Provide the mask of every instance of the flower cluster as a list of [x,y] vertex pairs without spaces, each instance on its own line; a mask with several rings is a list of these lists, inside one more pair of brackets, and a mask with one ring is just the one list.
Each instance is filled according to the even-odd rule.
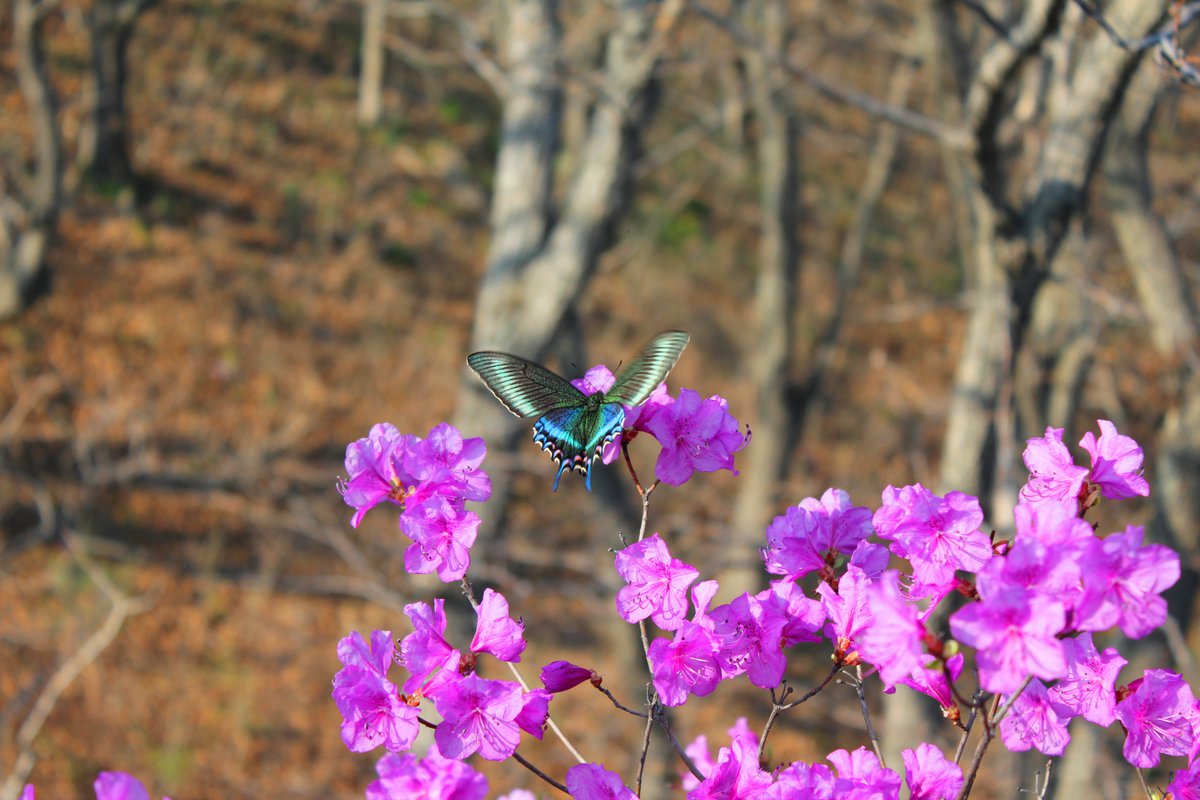
[[[1092,460],[1089,468],[1075,465],[1057,428],[1029,442],[1024,456],[1031,473],[1014,513],[1015,533],[1008,542],[983,531],[984,515],[978,499],[955,491],[941,496],[919,484],[884,489],[877,509],[855,506],[846,492],[834,488],[789,508],[768,525],[761,560],[772,580],[768,588],[714,606],[719,585],[676,557],[658,533],[641,538],[616,553],[613,566],[626,585],[617,593],[616,611],[626,622],[657,628],[646,654],[657,705],[678,706],[740,676],[770,693],[778,711],[790,691],[783,679],[790,647],[826,642],[836,670],[856,666],[890,692],[902,686],[934,698],[950,721],[966,731],[962,709],[979,690],[996,696],[988,721],[1009,749],[1059,755],[1069,743],[1068,725],[1076,716],[1105,727],[1119,721],[1125,733],[1124,757],[1135,767],[1156,767],[1164,755],[1188,759],[1168,788],[1175,799],[1200,798],[1200,706],[1186,682],[1174,672],[1151,669],[1125,686],[1117,678],[1126,661],[1112,646],[1101,650],[1092,637],[1115,628],[1131,639],[1144,636],[1165,622],[1163,592],[1180,578],[1179,556],[1164,546],[1144,543],[1140,526],[1101,536],[1084,517],[1099,500],[1148,495],[1139,446],[1102,419],[1098,438],[1089,433],[1079,444]],[[499,761],[514,756],[524,732],[540,738],[552,696],[588,682],[599,689],[603,678],[592,668],[555,660],[541,671],[544,688],[526,692],[519,684],[477,677],[475,663],[482,653],[515,664],[524,648],[523,625],[510,617],[505,599],[489,588],[477,606],[478,630],[467,651],[448,644],[442,601],[405,607],[414,630],[396,647],[388,631],[349,635],[337,648],[344,667],[333,680],[345,743],[353,751],[387,748],[367,797],[476,798],[486,794],[486,781],[461,761],[472,754]],[[903,753],[903,770],[890,769],[869,749],[833,751],[823,763],[762,764],[763,741],[742,719],[714,757],[701,736],[686,749],[689,768],[680,779],[688,800],[816,798],[898,798],[904,783],[915,800],[958,797],[968,778],[938,747],[925,743]],[[348,451],[345,499],[361,513],[383,499],[402,504],[401,526],[415,540],[409,508],[437,501],[461,513],[462,500],[486,497],[486,476],[478,469],[484,446],[442,425],[424,443],[378,425]],[[655,476],[662,482],[681,485],[698,472],[733,468],[733,454],[747,443],[721,397],[704,400],[686,388],[673,400],[661,386],[644,404],[626,411],[625,442],[643,430],[661,445]],[[571,767],[562,784],[574,798],[637,800],[633,789],[599,762]],[[950,640],[926,625],[932,613],[954,593],[966,599],[949,618]],[[603,391],[613,384],[611,372],[595,367],[577,385],[584,392]],[[434,728],[432,747],[422,760],[411,754],[421,724]],[[427,700],[442,720],[428,723],[420,714]],[[799,581],[814,574],[819,583],[810,595]],[[405,674],[393,683],[387,672],[394,661]],[[436,452],[438,469],[420,466]]]
[[[602,454],[603,463],[610,464],[618,459],[621,445],[630,441],[640,432],[650,433],[662,447],[655,465],[655,475],[658,480],[674,486],[680,486],[687,482],[695,472],[714,472],[724,468],[738,474],[734,466],[734,454],[746,446],[750,435],[740,433],[738,421],[729,413],[727,401],[718,395],[702,400],[696,391],[683,388],[678,398],[671,398],[664,382],[639,406],[625,408],[624,436],[609,443]],[[587,371],[583,377],[572,381],[573,385],[587,395],[608,391],[614,384],[616,378],[608,367],[599,364]]]
[[350,523],[356,528],[368,511],[385,500],[400,506],[400,527],[412,542],[404,554],[405,570],[413,574],[435,573],[446,582],[462,579],[470,565],[469,553],[481,520],[475,513],[465,510],[465,501],[483,502],[491,496],[490,476],[479,468],[487,449],[481,438],[464,439],[458,430],[446,423],[436,426],[425,439],[402,434],[392,425],[384,423],[373,426],[367,438],[357,440],[346,448],[345,466],[349,477],[338,484],[345,503],[356,510]]
[[[366,752],[381,746],[393,753],[404,753],[412,747],[419,731],[422,702],[430,702],[442,720],[435,730],[435,742],[442,757],[462,760],[478,752],[485,759],[500,761],[511,757],[519,744],[521,730],[540,739],[547,716],[550,693],[542,688],[526,692],[519,683],[484,679],[475,673],[478,656],[486,652],[502,661],[518,662],[525,646],[523,623],[510,617],[508,605],[503,596],[488,588],[477,608],[477,629],[466,653],[455,648],[445,639],[446,623],[443,601],[410,604],[404,608],[415,630],[401,641],[398,654],[390,631],[373,631],[369,644],[355,631],[338,644],[338,656],[344,667],[334,676],[333,697],[343,718],[342,739],[352,752]],[[394,783],[398,770],[416,770],[421,764],[411,761],[392,761],[388,771]],[[388,674],[394,662],[407,674],[399,690]],[[465,773],[462,780],[475,780]]]

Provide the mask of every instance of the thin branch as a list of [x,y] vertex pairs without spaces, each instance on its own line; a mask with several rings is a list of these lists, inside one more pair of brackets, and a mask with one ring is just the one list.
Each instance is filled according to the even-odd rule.
[[[647,714],[646,719],[634,790],[635,795],[640,796],[642,792],[642,785],[644,776],[645,766],[648,754],[654,722],[654,716],[651,714]],[[657,696],[651,697],[651,703],[657,703]],[[650,692],[653,696],[655,694],[651,684]]]
[[726,33],[741,46],[758,50],[764,53],[764,58],[788,74],[798,79],[820,94],[831,99],[857,108],[906,128],[929,136],[956,148],[968,148],[971,144],[971,140],[966,131],[905,108],[888,104],[864,92],[838,85],[794,64],[785,57],[775,54],[755,37],[750,34],[736,21],[716,12],[697,2],[691,2],[690,7],[694,12]]
[[17,731],[15,739],[18,755],[10,772],[0,789],[0,797],[16,797],[31,772],[36,760],[33,749],[33,742],[63,694],[88,665],[92,664],[115,639],[129,617],[145,612],[152,607],[154,601],[147,595],[132,598],[123,594],[100,568],[93,562],[73,535],[63,532],[63,539],[75,560],[109,601],[110,609],[102,625],[68,658],[55,671],[46,683],[25,720]]
[[1005,39],[1009,39],[1009,31],[1001,22],[994,17],[988,9],[976,0],[958,0],[959,3],[973,12],[994,32]]
[[512,755],[514,759],[528,770],[546,782],[563,792],[569,794],[567,787],[549,776],[522,756],[519,752],[514,751]]
[[656,703],[654,710],[655,719],[666,734],[673,749],[691,774],[701,781],[708,777],[702,773],[685,750],[675,735],[665,708],[660,703]]
[[838,673],[842,665],[836,661],[828,674],[820,684],[812,689],[796,701],[787,702],[787,698],[793,693],[792,687],[785,686],[783,692],[779,698],[775,697],[774,689],[771,690],[772,702],[772,709],[759,740],[758,758],[760,762],[764,755],[767,741],[775,722],[781,713],[805,702],[819,692],[831,682]]
[[1132,52],[1137,52],[1161,45],[1166,41],[1175,39],[1179,30],[1185,27],[1200,15],[1200,0],[1185,4],[1180,4],[1177,11],[1177,16],[1165,22],[1156,33],[1137,39],[1129,39],[1120,34],[1107,20],[1100,9],[1089,0],[1074,0],[1075,4],[1106,33],[1115,44],[1122,49]]
[[856,669],[856,674],[853,685],[859,700],[860,708],[866,727],[868,735],[876,755],[881,765],[886,768],[886,762],[883,754],[878,735],[872,724],[865,691],[865,686],[862,676],[862,668],[860,664]]

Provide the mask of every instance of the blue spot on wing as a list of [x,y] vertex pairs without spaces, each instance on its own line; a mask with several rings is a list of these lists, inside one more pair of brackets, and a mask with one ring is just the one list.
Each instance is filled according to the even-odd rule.
[[618,403],[606,403],[598,406],[582,405],[552,409],[537,420],[534,425],[534,441],[551,455],[558,467],[553,486],[555,492],[562,474],[567,468],[581,473],[585,478],[586,488],[590,493],[590,466],[606,444],[616,438],[623,430],[624,418],[624,408]]

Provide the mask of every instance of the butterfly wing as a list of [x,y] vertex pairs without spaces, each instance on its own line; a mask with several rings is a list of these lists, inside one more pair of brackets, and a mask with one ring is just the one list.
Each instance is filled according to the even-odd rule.
[[500,402],[511,412],[520,417],[540,417],[552,409],[585,404],[586,396],[564,379],[545,368],[529,360],[506,353],[490,351],[472,353],[467,359],[468,364]]
[[681,331],[666,331],[653,338],[618,376],[613,386],[605,395],[605,399],[631,406],[641,404],[667,376],[677,362],[682,352],[690,340],[690,335]]
[[580,473],[586,478],[586,488],[590,493],[590,466],[606,444],[616,438],[622,431],[625,417],[623,407],[618,403],[598,403],[594,401],[581,406],[563,407],[550,410],[534,423],[534,441],[544,450],[550,453],[558,468],[552,489],[556,491],[562,473],[569,468]]

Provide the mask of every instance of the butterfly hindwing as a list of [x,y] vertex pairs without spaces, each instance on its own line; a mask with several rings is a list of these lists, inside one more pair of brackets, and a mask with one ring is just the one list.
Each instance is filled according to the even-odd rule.
[[558,466],[552,490],[556,491],[562,473],[569,468],[584,475],[587,490],[591,491],[590,466],[606,445],[621,433],[624,423],[624,409],[620,404],[591,401],[582,406],[551,409],[534,423],[534,441],[549,453]]
[[510,412],[521,417],[539,417],[551,409],[583,404],[586,396],[564,379],[545,368],[527,359],[501,352],[484,351],[471,354],[467,359],[468,364],[488,388]]
[[655,336],[622,371],[613,386],[605,395],[605,399],[631,406],[640,405],[667,376],[677,362],[690,339],[689,334],[681,331],[668,331]]

